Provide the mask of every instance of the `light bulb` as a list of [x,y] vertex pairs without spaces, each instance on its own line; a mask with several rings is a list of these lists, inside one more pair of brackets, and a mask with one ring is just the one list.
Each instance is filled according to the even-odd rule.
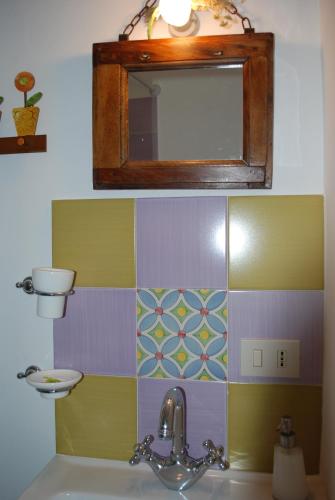
[[188,21],[190,17],[191,11],[191,0],[160,0],[159,7],[159,11],[162,17],[166,23],[177,27],[185,25]]

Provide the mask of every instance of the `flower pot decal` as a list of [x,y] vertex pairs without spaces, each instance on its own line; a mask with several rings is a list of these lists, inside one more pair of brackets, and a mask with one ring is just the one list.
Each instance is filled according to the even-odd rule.
[[26,108],[22,107],[18,108],[13,108],[12,112],[14,120],[17,133],[18,136],[35,135],[39,114],[39,107],[34,107]]
[[32,90],[35,84],[35,78],[31,73],[25,71],[18,73],[15,79],[15,87],[20,91],[24,93],[24,107],[14,108],[12,111],[16,129],[18,136],[35,135],[40,109],[35,105],[42,97],[42,93],[38,92],[28,98],[28,91]]

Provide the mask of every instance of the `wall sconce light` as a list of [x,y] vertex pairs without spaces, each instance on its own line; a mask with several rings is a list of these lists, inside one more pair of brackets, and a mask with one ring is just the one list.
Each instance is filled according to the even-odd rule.
[[174,26],[179,27],[184,26],[189,20],[191,14],[192,2],[191,0],[160,0],[158,8],[160,14],[166,23]]
[[32,269],[32,276],[27,277],[21,282],[16,283],[16,288],[22,288],[27,294],[37,294],[37,315],[44,318],[55,319],[63,317],[65,312],[66,298],[74,293],[73,285],[75,274],[73,270],[40,267]]
[[209,10],[213,12],[215,18],[220,21],[221,26],[225,27],[229,25],[233,15],[240,20],[245,33],[251,33],[255,31],[252,26],[249,18],[241,14],[233,2],[229,0],[146,0],[144,7],[137,13],[119,36],[119,41],[127,41],[132,33],[134,29],[143,17],[146,18],[148,38],[151,38],[151,33],[154,22],[161,16],[166,23],[171,27],[179,28],[178,33],[170,29],[170,33],[174,36],[181,36],[183,31],[185,36],[194,35],[199,25],[195,11],[204,11]]

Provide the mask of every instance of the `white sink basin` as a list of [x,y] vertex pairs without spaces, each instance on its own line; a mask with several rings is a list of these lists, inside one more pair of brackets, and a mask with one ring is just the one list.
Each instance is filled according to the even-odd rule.
[[[132,467],[126,462],[57,455],[49,463],[18,500],[114,500],[118,499],[127,500],[143,499],[150,500],[171,500],[176,499],[207,500],[271,500],[271,474],[249,473],[229,470],[224,472],[213,470],[208,471],[193,487],[181,493],[169,490],[162,485],[148,466],[144,464]],[[310,500],[326,500],[319,476],[310,476],[308,480],[311,492]]]

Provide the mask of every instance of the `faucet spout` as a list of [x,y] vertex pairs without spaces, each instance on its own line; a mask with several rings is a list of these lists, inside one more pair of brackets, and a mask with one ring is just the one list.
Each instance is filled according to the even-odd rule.
[[167,392],[163,400],[160,414],[158,430],[158,437],[163,440],[172,440],[172,454],[177,456],[185,453],[186,449],[186,424],[185,420],[186,406],[184,391],[179,387],[174,387]]

